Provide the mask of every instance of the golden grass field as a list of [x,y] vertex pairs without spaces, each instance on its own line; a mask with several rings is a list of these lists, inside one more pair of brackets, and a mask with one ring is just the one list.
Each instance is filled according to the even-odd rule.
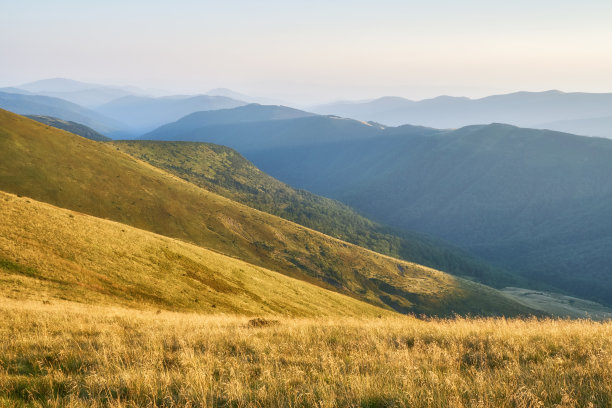
[[58,300],[63,299],[85,303],[155,308],[184,311],[235,313],[244,315],[273,314],[292,316],[375,316],[392,312],[355,299],[194,245],[113,222],[58,208],[26,198],[0,192],[0,295],[18,299]]
[[62,301],[46,302],[0,298],[0,406],[21,406],[118,407],[139,406],[330,407],[338,406],[367,407],[611,407],[612,400],[612,322],[602,323],[583,320],[519,320],[496,318],[425,320],[404,316],[377,318],[273,318],[271,325],[251,326],[248,317],[221,314],[210,315],[83,305]]

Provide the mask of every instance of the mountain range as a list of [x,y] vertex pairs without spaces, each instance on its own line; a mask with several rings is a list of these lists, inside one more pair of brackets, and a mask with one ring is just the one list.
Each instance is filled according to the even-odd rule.
[[[331,115],[394,126],[407,124],[437,128],[457,128],[474,124],[505,123],[523,127],[554,130],[581,135],[612,138],[612,93],[567,93],[559,91],[541,92],[520,92],[489,96],[477,99],[462,97],[440,96],[435,98],[417,101],[391,96],[365,101],[349,102],[338,102],[310,107],[309,111],[323,115]],[[94,111],[98,118],[81,112],[82,121],[76,121],[101,131],[103,127],[93,125],[97,122],[113,121],[112,127],[106,122],[104,135],[114,138],[133,138],[194,112],[231,108],[252,103],[271,105],[291,105],[291,103],[263,97],[255,97],[225,88],[212,89],[205,94],[174,95],[165,91],[153,89],[143,89],[131,86],[112,86],[55,78],[0,89],[0,93],[53,97],[62,101],[46,100],[47,107],[33,106],[31,110],[15,109],[11,104],[3,103],[0,107],[18,113],[55,116],[64,120],[75,120],[63,112],[62,100],[78,105],[80,110]],[[55,115],[49,112],[49,104],[54,105]],[[100,116],[107,118],[100,121]]]
[[368,121],[374,121],[393,126],[407,124],[428,126],[438,128],[456,128],[476,124],[486,124],[494,122],[511,124],[522,127],[541,128],[563,131],[582,135],[612,138],[612,127],[609,119],[612,115],[612,93],[568,93],[557,91],[545,92],[519,92],[492,96],[476,99],[461,97],[442,96],[431,99],[415,101],[399,97],[385,97],[365,102],[341,102],[313,107],[311,111],[322,114],[331,114]]
[[121,97],[133,94],[146,94],[146,91],[133,87],[106,86],[98,84],[88,83],[62,78],[54,78],[36,81],[20,85],[10,88],[5,88],[7,92],[18,92],[59,98],[89,108],[93,108],[100,105]]
[[47,96],[19,93],[0,92],[0,108],[19,114],[26,115],[34,115],[54,117],[62,120],[75,122],[89,127],[102,134],[107,136],[116,132],[125,127],[125,125],[99,113],[63,99]]
[[[514,315],[538,312],[491,288],[429,268],[376,253],[225,198],[132,157],[118,150],[115,146],[89,140],[39,123],[5,111],[0,111],[0,190],[99,218],[105,218],[147,231],[182,240],[248,263],[254,268],[265,268],[353,298],[377,307],[396,312],[438,315],[466,314],[499,315]],[[166,260],[156,258],[159,250],[145,247],[136,255],[130,251],[114,252],[119,259],[126,256],[136,262],[159,263],[161,275],[174,264],[183,262],[187,274],[201,274],[200,268],[171,251],[166,254]],[[45,261],[32,252],[20,251],[17,256],[5,253],[1,268],[23,275],[35,275]],[[66,265],[75,264],[85,280],[92,276],[102,279],[92,267],[92,259],[64,249],[54,254]],[[113,245],[94,233],[83,245],[95,240],[102,246]],[[40,232],[43,239],[55,240],[54,232]],[[45,275],[37,279],[56,283],[57,277]],[[38,227],[34,222],[29,228],[35,235]],[[96,285],[84,287],[107,293]],[[78,283],[72,283],[71,289],[78,290]],[[212,281],[208,286],[214,290],[216,285]],[[240,286],[239,279],[232,284]]]
[[414,230],[441,238],[496,265],[556,287],[569,293],[612,304],[612,253],[608,250],[612,244],[612,175],[612,140],[582,137],[553,131],[529,129],[500,124],[468,126],[457,130],[441,130],[410,126],[390,127],[331,116],[306,116],[289,119],[267,120],[271,115],[279,117],[286,108],[250,105],[227,111],[208,112],[200,117],[200,127],[192,115],[144,135],[143,139],[200,141],[222,144],[235,149],[264,171],[290,185],[342,201],[369,217],[384,224],[410,231]]
[[97,112],[125,124],[121,132],[113,134],[113,138],[129,138],[140,135],[166,123],[174,121],[194,112],[231,108],[244,105],[247,103],[222,96],[198,95],[194,96],[186,95],[179,95],[160,97],[151,97],[130,95],[112,101],[97,107]]

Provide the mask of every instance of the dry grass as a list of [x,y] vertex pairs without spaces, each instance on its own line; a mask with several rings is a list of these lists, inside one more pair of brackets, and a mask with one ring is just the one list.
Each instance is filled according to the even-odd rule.
[[411,317],[294,319],[275,317],[275,324],[249,324],[246,317],[138,311],[113,307],[88,306],[58,302],[48,303],[0,299],[0,405],[65,406],[206,406],[269,407],[315,406],[494,407],[506,406],[525,407],[611,407],[612,400],[612,324],[588,321],[465,319],[421,321]]
[[62,299],[93,304],[119,305],[141,308],[224,313],[235,313],[243,315],[275,314],[291,316],[375,316],[391,312],[344,295],[193,245],[114,222],[76,213],[32,200],[0,192],[0,295],[17,299],[57,300]]

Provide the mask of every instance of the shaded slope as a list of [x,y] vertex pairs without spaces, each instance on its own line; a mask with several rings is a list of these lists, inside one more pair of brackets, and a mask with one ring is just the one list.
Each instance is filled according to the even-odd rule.
[[482,263],[461,252],[431,238],[388,228],[364,218],[348,207],[337,201],[321,197],[304,190],[296,190],[261,171],[234,150],[223,146],[205,143],[189,142],[121,141],[112,144],[123,151],[199,186],[231,199],[354,244],[388,255],[404,259],[458,275],[476,278],[480,282],[497,287],[525,284],[520,278]]
[[519,128],[500,124],[470,126],[454,131],[444,131],[413,126],[383,127],[346,119],[317,116],[290,120],[205,126],[181,134],[180,121],[150,134],[161,140],[194,140],[218,143],[234,148],[263,171],[290,185],[342,201],[373,220],[410,231],[418,231],[438,237],[500,266],[581,297],[612,304],[612,178],[612,142],[606,139],[588,138],[551,131]]
[[400,135],[376,140],[303,147],[299,149],[284,148],[245,152],[246,156],[265,171],[290,184],[341,200],[376,220],[410,230],[416,230],[442,238],[499,265],[580,296],[612,304],[612,182],[612,142],[605,139],[587,138],[554,132],[524,129],[503,125],[470,127],[437,135],[404,137]]
[[65,130],[71,133],[96,141],[109,141],[111,139],[103,135],[88,127],[72,121],[66,121],[56,118],[47,116],[35,115],[25,115],[29,118],[44,124],[63,130]]
[[251,315],[320,316],[375,316],[389,312],[354,299],[196,246],[114,222],[89,216],[28,199],[0,192],[0,294],[14,298],[43,300],[68,299],[77,302],[212,313],[233,313]]
[[34,121],[2,111],[0,117],[0,189],[100,217],[107,218],[168,236],[184,239],[255,264],[324,286],[380,306],[389,306],[399,311],[438,314],[464,313],[507,314],[522,313],[528,310],[509,300],[495,290],[459,279],[438,271],[378,254],[324,235],[279,218],[247,207],[190,184],[120,152],[116,148],[71,135],[60,130],[50,129]]

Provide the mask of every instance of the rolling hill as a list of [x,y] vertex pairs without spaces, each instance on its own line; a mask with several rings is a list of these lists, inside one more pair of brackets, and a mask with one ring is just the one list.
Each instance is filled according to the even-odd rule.
[[65,130],[71,133],[96,141],[109,141],[111,139],[103,135],[88,127],[75,122],[62,120],[57,118],[39,115],[26,115],[26,117],[47,125],[60,129]]
[[0,108],[22,115],[38,115],[55,117],[67,121],[72,121],[90,127],[96,131],[105,135],[111,134],[124,126],[120,123],[116,121],[98,113],[62,99],[46,96],[0,92]]
[[114,222],[59,208],[27,198],[0,192],[0,294],[5,297],[42,300],[49,302],[64,300],[100,305],[155,309],[248,315],[322,316],[369,316],[388,315],[389,311],[284,275],[193,245]]
[[588,138],[551,131],[528,129],[499,124],[471,126],[453,131],[407,126],[394,128],[333,117],[317,116],[287,120],[192,127],[183,133],[181,120],[143,136],[163,140],[193,140],[223,144],[234,148],[268,174],[290,185],[342,201],[371,219],[406,230],[416,230],[442,239],[497,265],[578,296],[611,304],[612,282],[612,212],[612,181],[607,175],[612,174],[612,142],[606,139]]
[[388,257],[333,238],[282,219],[247,207],[196,186],[118,151],[116,147],[87,140],[5,111],[0,111],[0,190],[22,195],[61,207],[120,222],[145,230],[184,240],[257,265],[331,289],[378,306],[404,312],[446,315],[455,313],[506,314],[528,313],[532,311],[493,289],[422,266]]
[[388,255],[424,265],[460,276],[473,278],[482,283],[499,288],[514,285],[529,285],[517,276],[496,268],[491,267],[446,244],[427,236],[392,229],[368,220],[340,202],[322,197],[303,190],[296,190],[261,171],[234,150],[223,146],[205,143],[193,142],[117,141],[112,145],[123,151],[194,184],[233,200],[354,244]]
[[588,123],[583,124],[579,121],[566,124],[562,121],[587,119],[612,116],[612,93],[568,93],[556,91],[544,92],[518,92],[509,94],[495,95],[477,99],[444,96],[418,101],[414,101],[399,97],[385,97],[365,102],[340,102],[312,108],[313,113],[331,114],[369,121],[374,121],[394,126],[404,124],[422,125],[438,128],[457,128],[470,125],[497,122],[506,123],[525,127],[546,128],[547,123],[561,121],[555,124],[555,130],[592,136],[612,136],[612,128],[607,127],[606,133],[592,133]]
[[207,95],[187,96],[182,95],[159,97],[138,96],[130,95],[109,102],[95,108],[98,113],[125,124],[122,133],[113,134],[113,138],[138,136],[155,128],[178,119],[194,112],[230,108],[245,105],[244,102],[221,96],[211,96]]

